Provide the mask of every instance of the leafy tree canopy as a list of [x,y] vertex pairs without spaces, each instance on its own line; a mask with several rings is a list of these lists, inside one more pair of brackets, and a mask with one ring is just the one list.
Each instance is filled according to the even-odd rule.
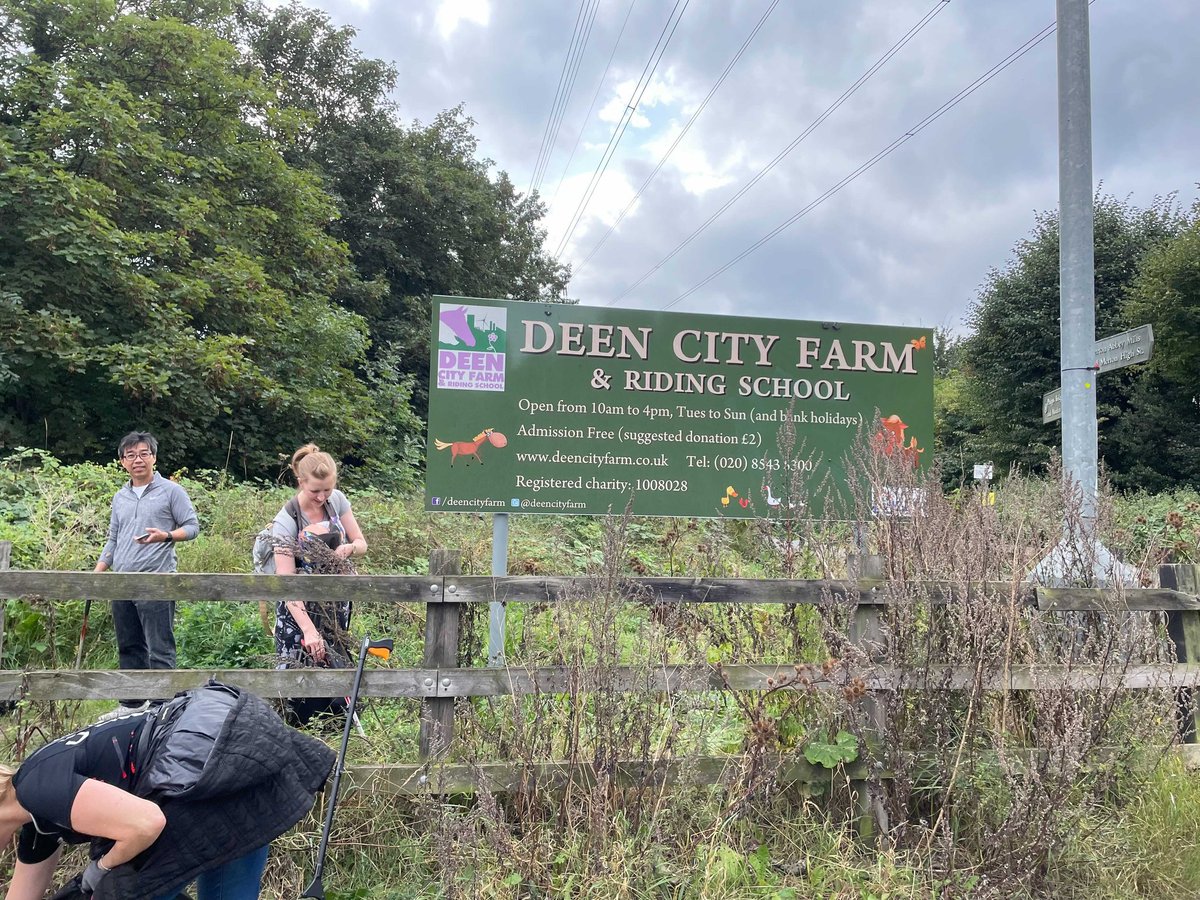
[[222,467],[249,474],[275,474],[280,453],[312,438],[367,470],[375,481],[416,464],[426,368],[430,293],[548,299],[561,289],[566,273],[543,251],[539,201],[518,195],[506,175],[478,157],[471,121],[457,108],[424,125],[401,126],[389,96],[395,71],[353,49],[353,30],[333,28],[323,12],[226,0],[0,0],[0,312],[0,444],[45,446],[67,459],[107,457],[117,436],[135,426],[160,431],[169,463]]
[[[943,437],[947,455],[959,453],[995,463],[998,473],[1015,464],[1032,471],[1040,469],[1060,442],[1059,423],[1041,423],[1042,395],[1059,386],[1060,349],[1058,220],[1052,213],[1038,215],[1032,234],[1016,246],[1013,260],[1002,270],[992,270],[967,319],[974,331],[961,347],[962,380],[946,393],[956,432]],[[1125,300],[1148,256],[1167,245],[1182,227],[1181,215],[1168,198],[1143,211],[1110,197],[1098,196],[1095,203],[1095,292],[1097,337],[1115,334],[1141,322],[1131,322]],[[1129,434],[1117,425],[1130,419],[1134,386],[1147,374],[1131,367],[1099,376],[1097,393],[1101,458],[1118,477],[1128,470]]]
[[342,304],[366,318],[376,351],[390,352],[399,368],[419,381],[417,411],[424,413],[424,384],[428,374],[430,294],[538,300],[554,299],[565,287],[568,273],[544,250],[543,206],[536,196],[521,196],[505,172],[491,176],[492,161],[480,157],[472,121],[459,106],[440,114],[429,124],[401,125],[387,93],[395,83],[395,70],[377,61],[366,59],[352,46],[353,30],[333,27],[325,14],[294,4],[276,9],[250,5],[243,18],[243,35],[250,56],[276,83],[281,100],[307,114],[306,123],[288,153],[289,160],[319,173],[338,204],[339,216],[331,231],[348,245],[361,278],[386,285],[385,291],[340,296]]
[[1155,354],[1131,395],[1132,415],[1116,423],[1116,436],[1125,456],[1119,461],[1126,482],[1155,492],[1183,485],[1200,486],[1200,202],[1190,212],[1187,223],[1175,237],[1149,251],[1128,293],[1124,314],[1129,324],[1152,324],[1156,341]]
[[235,46],[211,31],[170,15],[179,4],[144,2],[125,12],[111,2],[73,3],[7,0],[0,4],[8,40],[0,80],[0,216],[0,307],[4,408],[0,436],[5,443],[47,445],[70,458],[109,454],[117,435],[137,425],[162,432],[171,460],[221,466],[232,441],[241,467],[256,473],[275,468],[278,452],[312,436],[342,450],[364,440],[373,424],[370,396],[354,370],[365,358],[369,335],[362,319],[330,302],[330,290],[358,280],[344,246],[326,232],[336,211],[314,175],[286,165],[278,141],[297,130],[296,114],[280,106],[255,70],[242,64]]

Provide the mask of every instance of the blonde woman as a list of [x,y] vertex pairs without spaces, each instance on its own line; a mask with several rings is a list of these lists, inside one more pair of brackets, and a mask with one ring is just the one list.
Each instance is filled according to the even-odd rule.
[[[339,565],[367,552],[367,542],[344,493],[337,488],[338,472],[335,460],[315,444],[310,443],[298,449],[292,457],[291,468],[298,485],[297,493],[273,519],[270,536],[276,541],[275,574],[286,575],[344,571],[350,567]],[[336,641],[349,627],[351,608],[350,601],[331,604],[293,600],[277,604],[275,631],[276,650],[285,665],[310,665],[327,666],[347,663],[350,648]],[[296,717],[302,721],[308,717],[297,710]]]

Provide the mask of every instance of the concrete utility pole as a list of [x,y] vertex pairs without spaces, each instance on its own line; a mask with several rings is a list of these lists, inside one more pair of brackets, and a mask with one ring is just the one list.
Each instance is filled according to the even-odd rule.
[[1082,579],[1097,584],[1112,581],[1135,582],[1133,569],[1118,562],[1097,539],[1095,528],[1098,485],[1098,439],[1096,409],[1095,307],[1094,288],[1094,224],[1091,122],[1089,11],[1088,0],[1057,0],[1057,36],[1060,198],[1060,286],[1062,442],[1064,476],[1080,495],[1079,528],[1067,519],[1062,540],[1031,573],[1031,579],[1052,584],[1066,584]]
[[1082,493],[1082,512],[1089,538],[1095,518],[1098,483],[1098,446],[1095,361],[1094,228],[1091,119],[1089,21],[1088,0],[1057,0],[1058,102],[1059,115],[1061,384],[1062,388],[1062,450],[1065,472]]

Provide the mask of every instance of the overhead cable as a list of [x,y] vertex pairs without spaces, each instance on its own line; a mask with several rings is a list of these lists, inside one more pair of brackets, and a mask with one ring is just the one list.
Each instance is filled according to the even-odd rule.
[[618,123],[610,137],[609,143],[576,208],[554,254],[555,258],[560,256],[578,225],[609,163],[653,76],[688,5],[691,0],[677,0],[636,85]]
[[1051,23],[940,106],[901,135],[891,143],[800,210],[699,282],[661,308],[665,310],[674,306],[757,250],[793,224],[902,146],[1005,69],[1014,63],[1053,34],[1057,23]]
[[581,0],[571,40],[564,61],[556,91],[527,193],[532,193],[539,187],[553,150],[582,56],[587,43],[600,0]]
[[582,119],[579,131],[566,162],[559,177],[554,193],[548,205],[552,206],[557,197],[578,147],[597,100],[604,85],[614,57],[620,44],[632,12],[637,0],[631,0],[624,19],[603,72],[600,78],[590,104]]
[[678,244],[660,261],[605,305],[611,306],[629,294],[659,270],[712,224],[770,172],[839,108],[940,13],[948,4],[950,0],[939,0],[893,45],[765,166],[719,208]]
[[752,41],[781,0],[772,0],[770,5],[760,18],[733,57],[726,66],[716,81],[655,167],[620,213],[617,218],[583,260],[574,270],[573,274],[578,274],[604,245],[656,176],[681,142],[734,67],[741,58]]

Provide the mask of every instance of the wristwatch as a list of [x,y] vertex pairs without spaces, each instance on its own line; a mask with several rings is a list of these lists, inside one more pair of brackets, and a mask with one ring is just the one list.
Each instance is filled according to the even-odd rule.
[[172,531],[168,531],[164,533],[166,534],[165,542],[170,543],[176,542]]

